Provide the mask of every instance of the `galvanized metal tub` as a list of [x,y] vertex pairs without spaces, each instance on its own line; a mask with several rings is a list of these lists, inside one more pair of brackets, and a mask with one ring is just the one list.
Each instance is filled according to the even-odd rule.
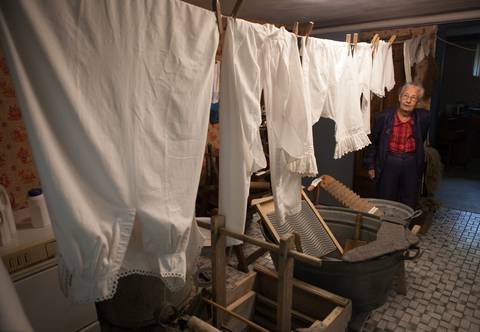
[[409,206],[405,204],[398,202],[390,200],[371,198],[367,198],[368,201],[384,212],[384,216],[388,218],[392,218],[404,221],[408,223],[422,214],[422,210],[414,210]]
[[[354,263],[341,260],[338,252],[322,257],[323,261],[320,267],[312,266],[299,261],[295,261],[294,270],[294,277],[352,300],[354,312],[363,312],[370,311],[384,304],[395,274],[405,257],[404,251],[396,251],[376,258]],[[318,210],[342,246],[349,239],[353,238],[356,217],[360,212],[343,208],[320,207]],[[363,217],[361,229],[361,240],[375,241],[378,229],[383,221],[375,216],[362,213]],[[276,265],[276,256],[272,254],[272,259]]]

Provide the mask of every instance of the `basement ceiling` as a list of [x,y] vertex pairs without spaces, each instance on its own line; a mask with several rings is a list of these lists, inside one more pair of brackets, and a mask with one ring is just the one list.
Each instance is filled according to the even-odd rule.
[[[358,24],[397,19],[403,19],[421,16],[456,13],[480,9],[480,0],[358,0],[354,1],[346,0],[244,0],[236,17],[273,23],[292,24],[297,21],[304,23],[313,20],[316,29]],[[230,15],[236,0],[222,0],[221,3],[223,15]],[[185,0],[188,2],[211,10],[212,0]]]

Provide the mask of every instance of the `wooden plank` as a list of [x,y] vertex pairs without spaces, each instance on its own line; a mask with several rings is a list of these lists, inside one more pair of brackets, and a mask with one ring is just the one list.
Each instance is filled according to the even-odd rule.
[[[280,247],[278,245],[274,244],[264,241],[256,239],[250,236],[245,235],[230,231],[223,228],[218,231],[224,235],[229,236],[242,241],[247,242],[268,250],[274,252],[278,253],[280,251]],[[288,251],[288,256],[309,264],[316,266],[321,266],[322,260],[318,258],[298,252],[294,250]]]
[[333,323],[339,316],[342,313],[343,309],[342,307],[337,306],[323,321],[324,324],[328,326],[329,325]]
[[264,248],[259,248],[248,256],[246,257],[246,261],[247,265],[249,265],[251,264],[259,258],[263,256],[268,250]]
[[[256,293],[253,291],[249,291],[241,297],[227,307],[227,310],[234,312],[250,320],[253,315],[256,297]],[[227,317],[223,326],[229,329],[227,330],[234,331],[242,331],[249,326],[241,321],[232,317]]]
[[252,200],[250,205],[253,206],[259,205],[265,203],[265,202],[269,202],[273,201],[273,196],[266,196],[268,197],[257,198]]
[[[306,324],[310,325],[314,323],[315,319],[300,312],[296,310],[292,310],[292,317],[305,323]],[[257,302],[259,302],[263,303],[268,306],[274,311],[276,307],[277,308],[278,303],[260,294],[256,294],[256,298]]]
[[324,220],[318,211],[308,197],[302,189],[302,196],[309,206],[313,211],[317,217],[322,226],[325,230],[334,243],[337,249],[340,253],[341,255],[345,254],[343,249],[332,232],[331,231],[329,227]]
[[233,246],[237,259],[238,263],[237,265],[237,269],[245,273],[249,271],[248,269],[248,265],[244,255],[243,248],[243,244],[241,244]]
[[243,2],[243,0],[237,0],[233,9],[231,15],[233,18],[236,18],[239,10]]
[[[262,221],[266,227],[268,231],[272,236],[277,244],[280,242],[280,236],[273,225],[270,221],[268,214],[274,213],[275,209],[273,198],[273,196],[260,200],[254,205],[259,213],[262,219]],[[253,200],[252,203],[253,205]]]
[[187,323],[187,325],[192,331],[197,332],[219,332],[221,331],[217,329],[195,316],[191,316]]
[[290,235],[280,238],[280,252],[278,258],[278,273],[279,277],[277,287],[277,300],[278,304],[277,311],[277,331],[282,332],[289,332],[291,328],[292,290],[294,259],[288,255],[288,251],[294,247],[294,236],[290,234]]
[[225,307],[218,304],[204,297],[203,296],[202,300],[210,304],[216,308],[238,319],[246,324],[250,327],[258,331],[265,332],[269,332],[268,330],[249,320],[229,310]]
[[[225,235],[220,232],[220,229],[225,226],[225,220],[223,216],[217,215],[212,217],[211,222],[211,240],[213,252],[212,255],[212,285],[213,301],[222,306],[226,307],[226,257],[225,253],[226,239]],[[213,322],[215,327],[220,328],[223,322],[224,312],[217,307],[213,312]]]
[[348,324],[351,314],[351,305],[345,308],[341,307],[337,307],[322,321],[317,321],[312,324],[309,328],[298,329],[299,332],[346,332]]
[[238,281],[234,283],[234,286],[230,289],[227,290],[226,301],[227,305],[229,305],[252,290],[253,290],[257,273],[251,270],[245,277]]
[[[296,279],[293,279],[293,287],[303,290],[309,293],[327,300],[331,302],[337,306],[341,306],[346,307],[350,302],[350,300],[335,294],[327,291],[323,289],[312,285]],[[262,275],[278,280],[278,276],[277,273],[263,266],[256,264],[254,267],[254,271],[258,272],[257,279],[262,277]]]

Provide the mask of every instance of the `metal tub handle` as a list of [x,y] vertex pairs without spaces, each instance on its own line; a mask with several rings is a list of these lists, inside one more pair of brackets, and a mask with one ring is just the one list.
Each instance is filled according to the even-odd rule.
[[414,212],[410,218],[410,220],[412,220],[422,215],[423,213],[424,212],[420,209],[415,210]]
[[[411,246],[404,252],[402,260],[414,260],[420,258],[423,253],[423,251],[417,246]],[[415,252],[411,255],[411,251]]]

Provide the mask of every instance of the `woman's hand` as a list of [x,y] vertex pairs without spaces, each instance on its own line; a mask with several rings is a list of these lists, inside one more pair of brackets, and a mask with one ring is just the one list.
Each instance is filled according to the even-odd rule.
[[374,169],[371,169],[369,170],[368,171],[369,178],[372,180],[375,179],[375,171]]

